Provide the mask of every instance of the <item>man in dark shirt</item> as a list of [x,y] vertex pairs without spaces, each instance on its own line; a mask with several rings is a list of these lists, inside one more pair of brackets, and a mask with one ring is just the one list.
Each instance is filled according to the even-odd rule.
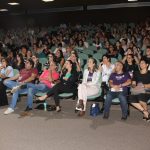
[[30,59],[28,60],[27,60],[25,64],[25,68],[20,71],[16,76],[9,78],[4,81],[4,86],[5,84],[8,88],[12,89],[12,93],[13,93],[12,99],[9,107],[4,113],[5,114],[9,114],[13,112],[14,112],[14,111],[17,101],[19,94],[23,93],[27,93],[27,89],[26,86],[22,89],[19,88],[23,85],[26,85],[26,83],[34,82],[34,81],[36,78],[38,74],[38,73],[37,69],[33,68],[34,66],[34,62]]
[[127,85],[128,87],[131,83],[131,78],[129,74],[124,72],[123,69],[123,63],[118,61],[117,63],[116,61],[115,68],[115,72],[110,75],[109,83],[110,87],[110,91],[107,94],[104,106],[104,114],[103,118],[106,119],[108,119],[109,115],[109,113],[112,101],[115,98],[119,98],[120,103],[122,111],[122,118],[120,119],[125,120],[127,119],[128,109],[126,97],[127,95],[128,89]]

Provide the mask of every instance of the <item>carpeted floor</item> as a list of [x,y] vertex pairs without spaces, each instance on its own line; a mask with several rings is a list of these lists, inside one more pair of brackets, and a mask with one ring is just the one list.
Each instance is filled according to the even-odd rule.
[[62,112],[58,113],[54,112],[49,112],[33,110],[31,116],[20,117],[20,113],[25,109],[25,103],[26,99],[22,97],[22,101],[17,104],[17,107],[14,113],[9,115],[3,115],[4,110],[8,107],[0,107],[0,150],[150,150],[150,123],[144,122],[142,119],[142,114],[136,110],[131,108],[131,114],[127,121],[120,121],[121,116],[120,105],[113,105],[111,109],[111,117],[107,120],[103,120],[102,115],[95,117],[89,116],[89,109],[91,102],[88,103],[88,109],[86,115],[82,118],[77,117],[74,111],[75,101],[69,100],[62,100],[61,104],[62,106]]

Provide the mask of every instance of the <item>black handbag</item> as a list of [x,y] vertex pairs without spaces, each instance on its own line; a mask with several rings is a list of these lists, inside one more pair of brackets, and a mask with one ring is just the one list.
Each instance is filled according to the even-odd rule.
[[[56,106],[55,105],[51,105],[47,104],[46,107],[46,111],[55,111],[56,110]],[[45,110],[45,108],[44,103],[40,104],[39,105],[34,108],[40,110]]]

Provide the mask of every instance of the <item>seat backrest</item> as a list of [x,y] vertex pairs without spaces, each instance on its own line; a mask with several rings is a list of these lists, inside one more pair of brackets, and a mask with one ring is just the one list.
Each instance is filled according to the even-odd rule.
[[96,53],[93,55],[93,59],[94,58],[100,61],[102,58],[103,54],[101,53]]
[[118,61],[116,58],[111,58],[111,63],[114,64]]
[[82,52],[88,55],[93,55],[94,51],[89,49],[87,49]]
[[39,58],[39,62],[42,64],[42,68],[43,68],[45,63],[47,63],[48,59],[46,58]]
[[83,53],[79,53],[78,55],[80,56],[78,57],[84,60],[87,60],[88,59],[88,55]]

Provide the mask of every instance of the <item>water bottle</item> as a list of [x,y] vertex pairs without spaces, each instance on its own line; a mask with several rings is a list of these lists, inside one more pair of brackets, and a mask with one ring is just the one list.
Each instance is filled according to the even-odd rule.
[[47,111],[47,103],[45,102],[43,103],[44,107],[44,111]]

